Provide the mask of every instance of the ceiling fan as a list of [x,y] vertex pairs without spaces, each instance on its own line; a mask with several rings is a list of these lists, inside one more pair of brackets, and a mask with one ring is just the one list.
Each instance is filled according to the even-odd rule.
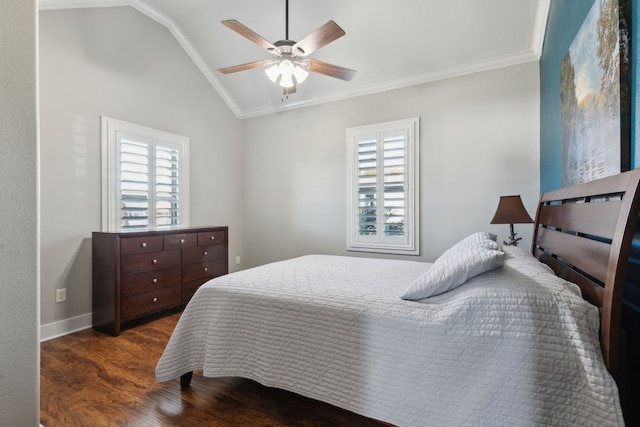
[[352,79],[357,71],[346,68],[312,59],[307,56],[320,48],[345,35],[345,31],[333,21],[329,21],[298,42],[289,40],[289,15],[288,0],[286,0],[285,15],[285,39],[271,43],[236,20],[226,20],[221,23],[262,48],[273,55],[273,59],[256,61],[244,64],[224,68],[217,70],[224,74],[228,74],[261,67],[266,67],[265,72],[270,79],[281,86],[283,91],[283,99],[289,95],[296,92],[296,85],[303,82],[311,71],[347,81]]

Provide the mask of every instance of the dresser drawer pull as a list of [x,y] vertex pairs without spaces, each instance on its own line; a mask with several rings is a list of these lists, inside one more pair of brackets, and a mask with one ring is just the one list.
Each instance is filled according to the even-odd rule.
[[210,236],[210,240],[215,240],[215,236]]
[[208,271],[208,268],[206,267],[205,266],[203,270],[205,271],[203,272],[206,272]]
[[142,248],[146,248],[147,247],[147,243],[146,242],[142,242],[141,245]]
[[209,252],[205,251],[204,250],[203,255],[207,256],[205,255],[208,255],[208,253]]
[[158,298],[156,297],[153,298],[153,303],[157,303],[158,302]]
[[157,278],[153,278],[152,282],[153,284],[157,284],[158,283],[158,279]]
[[154,265],[158,263],[158,260],[157,259],[153,259],[152,261],[152,265],[153,263]]
[[183,244],[185,243],[185,239],[180,239],[180,243]]

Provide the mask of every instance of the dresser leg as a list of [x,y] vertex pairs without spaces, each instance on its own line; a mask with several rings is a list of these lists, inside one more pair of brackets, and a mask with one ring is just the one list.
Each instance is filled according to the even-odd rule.
[[192,379],[193,373],[192,371],[181,375],[180,380],[180,384],[181,388],[185,388],[190,386],[190,383]]

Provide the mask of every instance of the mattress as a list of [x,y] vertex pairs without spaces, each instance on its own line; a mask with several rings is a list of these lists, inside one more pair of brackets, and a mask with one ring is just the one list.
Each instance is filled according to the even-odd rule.
[[419,301],[404,301],[398,296],[432,264],[409,261],[314,255],[278,262],[216,278],[201,287],[186,307],[156,367],[156,379],[161,382],[171,380],[187,372],[200,369],[207,377],[236,376],[255,380],[264,385],[281,388],[399,426],[452,425],[574,425],[589,426],[624,425],[616,386],[603,361],[598,338],[599,310],[583,300],[577,287],[560,279],[524,250],[507,253],[503,267],[483,274],[446,293]]

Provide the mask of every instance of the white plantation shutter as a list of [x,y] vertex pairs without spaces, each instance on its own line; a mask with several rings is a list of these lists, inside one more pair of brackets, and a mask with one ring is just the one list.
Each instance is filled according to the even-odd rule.
[[347,129],[348,155],[348,224],[347,249],[352,250],[390,253],[419,254],[417,239],[418,234],[418,150],[419,120],[413,119]]
[[180,185],[181,181],[180,174],[180,150],[159,144],[155,148],[155,191],[155,209],[156,225],[159,227],[173,227],[179,225],[180,219]]
[[377,179],[378,172],[377,141],[373,138],[364,138],[358,138],[357,144],[358,156],[358,214],[357,218],[358,230],[358,234],[365,236],[375,236],[379,230],[378,217],[378,202],[379,198],[378,194]]
[[188,226],[188,138],[103,117],[103,229],[108,231],[162,229]]
[[382,135],[384,184],[383,185],[384,231],[387,236],[406,236],[407,232],[404,227],[407,219],[405,215],[405,203],[409,197],[407,193],[408,188],[405,179],[405,164],[407,161],[407,148],[408,140],[406,131],[385,133]]
[[121,229],[145,228],[149,227],[150,186],[149,182],[150,170],[150,165],[149,152],[151,143],[134,138],[120,138],[120,183],[121,205]]

